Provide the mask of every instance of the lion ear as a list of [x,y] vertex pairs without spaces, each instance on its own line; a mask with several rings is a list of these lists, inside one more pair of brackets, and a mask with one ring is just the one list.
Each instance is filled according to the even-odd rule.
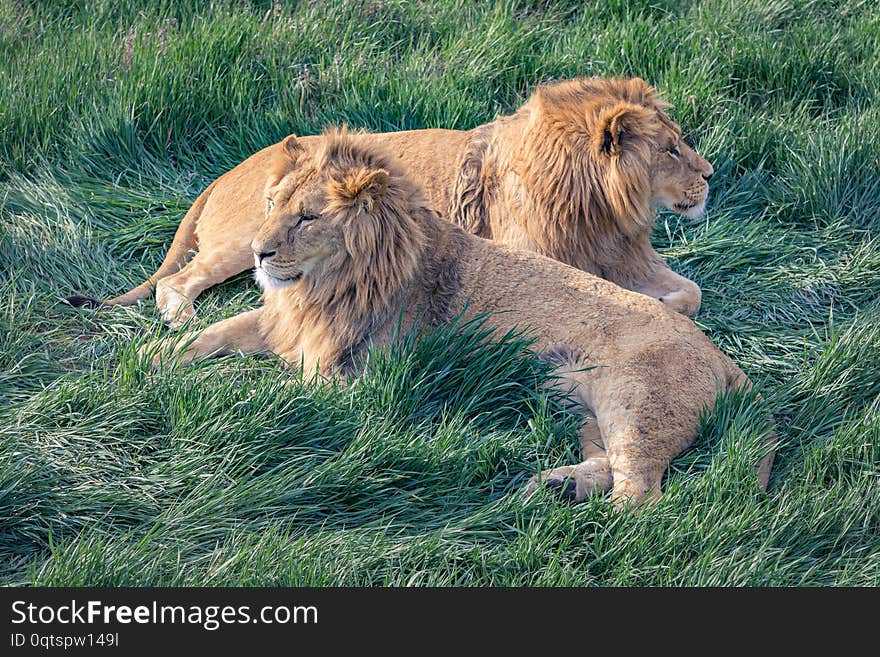
[[339,183],[335,191],[339,196],[348,201],[363,201],[371,209],[375,203],[379,201],[388,188],[389,174],[385,169],[368,169],[360,168],[346,173],[344,177]]
[[619,155],[623,152],[628,134],[635,135],[650,135],[657,131],[652,121],[652,111],[647,108],[629,103],[620,103],[604,110],[599,115],[594,136],[594,143],[597,153],[604,155]]
[[304,152],[304,149],[297,139],[295,135],[291,134],[281,142],[281,151],[290,158],[296,160],[301,153]]

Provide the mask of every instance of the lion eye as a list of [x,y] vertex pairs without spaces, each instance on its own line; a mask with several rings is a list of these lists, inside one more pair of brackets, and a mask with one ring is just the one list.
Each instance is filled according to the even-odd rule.
[[318,217],[314,215],[304,214],[300,216],[297,226],[304,227],[310,224],[315,221]]
[[680,154],[680,152],[677,146],[672,146],[666,150],[672,156],[677,158]]
[[274,201],[271,197],[267,197],[267,202],[268,210],[266,211],[270,212],[274,209],[275,205]]

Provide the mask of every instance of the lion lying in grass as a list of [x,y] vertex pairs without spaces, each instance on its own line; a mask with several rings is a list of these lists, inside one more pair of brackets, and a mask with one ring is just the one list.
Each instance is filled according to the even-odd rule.
[[[357,136],[362,143],[380,145],[401,158],[410,174],[425,186],[432,207],[470,232],[515,247],[540,253],[662,301],[672,310],[693,316],[701,304],[700,287],[670,269],[649,242],[656,205],[693,217],[701,216],[705,208],[712,166],[683,142],[680,128],[670,119],[651,87],[638,78],[626,80],[606,79],[578,79],[542,86],[517,112],[469,131],[425,130]],[[149,295],[155,285],[157,305],[166,321],[177,327],[194,313],[192,303],[203,290],[251,267],[250,244],[261,224],[267,203],[263,185],[278,145],[265,148],[215,181],[199,196],[180,225],[163,264],[149,280],[129,292],[103,303],[128,305]],[[324,136],[299,138],[302,148],[313,153],[323,147]],[[100,305],[98,300],[78,296],[68,298],[73,305]],[[180,269],[194,248],[196,256]]]
[[[584,462],[543,473],[543,479],[580,501],[595,491],[612,490],[618,502],[659,496],[661,478],[668,465],[698,434],[700,409],[712,404],[719,390],[749,385],[744,373],[684,316],[671,312],[659,302],[553,260],[476,237],[437,217],[419,187],[405,176],[403,166],[390,155],[345,132],[326,132],[314,154],[292,136],[275,149],[272,173],[265,190],[269,201],[266,218],[252,242],[257,279],[264,290],[264,306],[214,324],[177,342],[177,356],[184,360],[237,352],[271,352],[309,372],[355,374],[369,346],[387,344],[402,320],[402,329],[426,323],[437,325],[464,312],[466,317],[499,310],[489,320],[503,331],[516,327],[535,333],[537,348],[557,366],[561,378],[597,420],[583,434]],[[759,483],[766,486],[773,457],[771,453],[759,467]]]

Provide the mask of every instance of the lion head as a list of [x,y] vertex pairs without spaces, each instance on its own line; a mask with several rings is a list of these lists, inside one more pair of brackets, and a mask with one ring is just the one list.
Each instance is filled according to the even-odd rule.
[[[594,201],[598,211],[603,201],[612,212],[621,212],[627,205],[631,219],[643,224],[646,215],[650,223],[652,206],[660,206],[690,217],[699,216],[704,211],[708,194],[708,181],[714,173],[713,166],[683,141],[680,127],[664,111],[669,105],[659,98],[652,87],[640,79],[597,78],[572,80],[544,85],[522,109],[528,110],[531,120],[526,132],[523,154],[534,154],[537,173],[543,173],[541,165],[555,167],[564,166],[563,158],[570,158],[569,171],[587,173],[586,180],[602,186],[585,190],[589,192],[604,190]],[[552,148],[558,149],[555,157],[547,151]],[[528,175],[529,164],[523,163],[524,172]]]
[[705,212],[709,189],[708,183],[714,173],[713,166],[701,156],[682,139],[680,127],[658,108],[656,116],[661,126],[654,138],[655,147],[652,154],[649,177],[651,194],[650,201],[652,206],[661,206],[693,219],[699,218]]
[[281,142],[275,170],[266,184],[266,218],[252,242],[258,283],[267,291],[297,286],[317,303],[347,297],[361,312],[384,304],[389,290],[399,289],[414,275],[425,240],[423,226],[404,209],[427,204],[420,189],[405,178],[398,163],[379,150],[358,148],[357,136],[344,129],[326,131],[324,143],[316,153],[308,153],[293,135]]
[[451,218],[470,232],[527,248],[629,287],[644,279],[662,260],[649,244],[655,208],[661,206],[694,219],[704,213],[713,166],[683,141],[680,127],[665,113],[667,106],[642,79],[589,78],[550,83],[541,86],[514,115],[503,117],[479,129],[468,148],[452,201]]

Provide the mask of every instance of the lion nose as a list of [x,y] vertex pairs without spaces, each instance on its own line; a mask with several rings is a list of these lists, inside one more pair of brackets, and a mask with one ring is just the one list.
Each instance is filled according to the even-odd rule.
[[272,256],[276,254],[276,251],[269,251],[265,252],[261,252],[257,253],[256,254],[259,264],[261,264],[264,259]]
[[714,167],[709,162],[705,162],[705,165],[701,174],[704,180],[708,182],[712,178],[714,174]]

